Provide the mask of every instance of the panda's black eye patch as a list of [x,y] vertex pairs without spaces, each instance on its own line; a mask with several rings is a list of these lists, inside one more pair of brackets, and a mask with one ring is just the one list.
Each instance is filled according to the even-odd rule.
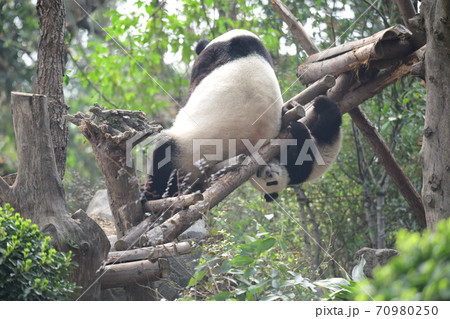
[[278,182],[276,181],[271,181],[273,182],[269,182],[265,185],[270,186],[278,185]]

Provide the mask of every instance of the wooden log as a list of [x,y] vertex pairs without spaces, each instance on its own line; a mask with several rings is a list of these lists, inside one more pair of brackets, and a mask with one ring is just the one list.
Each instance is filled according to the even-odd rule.
[[312,102],[304,106],[301,105],[296,102],[291,102],[290,106],[291,105],[295,105],[295,107],[287,111],[284,115],[282,119],[282,129],[286,128],[292,121],[297,120],[300,118],[304,117],[307,109],[308,109],[312,106]]
[[99,278],[101,289],[106,289],[118,287],[124,287],[136,284],[146,284],[150,281],[156,281],[168,276],[170,269],[167,260],[161,259],[155,262],[151,262],[146,260],[110,265],[105,266],[103,274]]
[[302,84],[306,85],[316,81],[327,74],[331,74],[336,76],[342,73],[352,70],[357,69],[362,65],[367,65],[371,60],[388,59],[392,59],[398,57],[402,57],[413,52],[413,46],[410,41],[401,39],[399,40],[393,40],[374,43],[356,49],[335,57],[325,60],[312,63],[304,63],[299,66],[297,71],[297,75]]
[[[170,210],[170,213],[173,214],[180,210],[185,208],[199,201],[203,200],[203,195],[200,193],[193,193],[195,194],[184,195],[176,197],[156,200],[152,201],[147,201],[144,205],[145,210],[154,212],[159,214],[163,214]],[[137,243],[140,236],[151,228],[155,223],[155,217],[151,216],[146,218],[137,225],[128,230],[128,231],[122,238],[118,239],[114,245],[114,248],[118,251],[122,251],[130,249]]]
[[327,90],[335,85],[335,77],[331,75],[326,75],[298,94],[284,103],[283,108],[286,112],[293,107],[292,103],[295,102],[299,104],[304,105],[311,101],[316,97],[327,92]]
[[113,264],[124,263],[133,261],[144,260],[154,261],[155,259],[162,258],[173,257],[190,253],[191,251],[191,244],[188,242],[180,242],[178,243],[171,243],[160,245],[154,247],[150,247],[140,248],[124,251],[114,252],[110,252],[105,262],[106,265]]
[[392,66],[376,76],[376,78],[346,93],[339,101],[341,112],[343,114],[348,112],[376,94],[380,92],[385,88],[395,82],[409,73],[413,65],[419,61],[423,55],[426,47],[423,47],[405,58],[397,59],[395,63]]
[[397,25],[381,31],[369,37],[363,39],[347,42],[341,45],[327,49],[315,54],[309,56],[305,62],[310,63],[326,60],[359,48],[382,41],[398,39],[408,39],[412,34],[409,30],[402,25]]
[[144,207],[145,211],[156,213],[160,213],[172,209],[180,208],[184,208],[189,206],[199,201],[203,200],[203,196],[200,192],[187,195],[183,195],[176,197],[154,200],[145,202]]
[[310,39],[305,30],[298,20],[283,3],[279,0],[271,0],[270,2],[279,15],[288,26],[289,29],[295,38],[308,55],[311,55],[319,52],[319,50],[311,39]]
[[225,160],[214,165],[211,170],[208,171],[209,175],[224,173],[227,171],[239,166],[245,161],[246,157],[243,153],[237,156],[226,160]]

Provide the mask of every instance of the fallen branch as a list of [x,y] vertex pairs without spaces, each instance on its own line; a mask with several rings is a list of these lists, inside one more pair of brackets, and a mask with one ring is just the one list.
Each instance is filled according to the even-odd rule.
[[179,243],[172,243],[151,247],[141,248],[125,251],[114,252],[110,252],[105,262],[105,265],[122,263],[141,260],[146,260],[153,261],[159,258],[173,257],[190,253],[191,251],[191,244],[188,242],[181,242]]
[[155,262],[151,262],[147,260],[104,266],[104,271],[100,277],[101,289],[106,289],[118,287],[124,287],[138,283],[146,284],[150,281],[156,281],[169,276],[170,272],[169,260],[161,258]]

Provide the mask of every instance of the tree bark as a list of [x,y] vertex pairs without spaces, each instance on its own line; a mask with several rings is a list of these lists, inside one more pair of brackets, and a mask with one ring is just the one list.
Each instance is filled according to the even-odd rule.
[[[96,277],[96,271],[105,258],[110,247],[109,241],[100,227],[81,210],[75,213],[71,218],[67,213],[63,187],[56,167],[49,123],[46,97],[41,95],[12,93],[11,103],[19,162],[18,167],[18,174],[14,183],[11,187],[0,177],[0,197],[4,201],[10,203],[22,217],[31,219],[45,233],[49,234],[56,249],[60,251],[73,251],[75,260],[79,265],[72,277],[82,289],[88,288]],[[100,290],[98,286],[94,286],[81,296],[85,299],[98,299]]]
[[107,188],[111,210],[114,217],[117,235],[119,239],[127,233],[133,227],[139,224],[144,218],[139,182],[132,160],[131,148],[152,134],[161,130],[161,126],[149,123],[143,112],[118,110],[106,110],[94,105],[90,110],[93,114],[89,116],[81,113],[66,117],[71,123],[75,124],[92,145],[96,161],[104,177]]
[[427,49],[425,55],[425,61],[427,96],[424,131],[424,136],[421,154],[423,162],[423,182],[422,197],[425,207],[425,211],[428,227],[434,230],[439,220],[450,218],[450,106],[450,56],[449,52],[450,34],[450,2],[446,0],[423,0],[421,10],[424,20],[427,39]]
[[68,126],[64,117],[67,113],[68,107],[64,102],[63,85],[63,81],[66,49],[65,44],[65,10],[63,0],[38,0],[36,7],[39,20],[40,32],[40,36],[38,48],[38,58],[36,76],[33,82],[33,93],[47,96],[48,100],[48,108],[51,134],[56,162],[57,170],[62,180],[65,172],[68,135]]

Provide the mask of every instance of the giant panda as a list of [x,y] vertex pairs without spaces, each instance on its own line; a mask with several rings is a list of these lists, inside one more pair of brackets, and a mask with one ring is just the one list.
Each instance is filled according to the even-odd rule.
[[290,122],[290,132],[296,144],[286,146],[285,163],[281,163],[281,156],[277,157],[266,165],[259,168],[256,174],[250,179],[252,186],[264,194],[266,201],[270,202],[276,199],[279,193],[286,187],[290,185],[295,185],[317,179],[327,171],[335,160],[340,150],[342,137],[341,127],[342,119],[340,111],[337,105],[332,100],[325,96],[319,96],[314,101],[313,106],[301,120]]
[[[201,40],[195,49],[198,56],[193,65],[187,102],[177,115],[171,127],[162,131],[158,136],[151,151],[150,171],[147,186],[147,199],[155,199],[167,196],[175,196],[179,194],[179,172],[188,177],[187,184],[194,185],[196,189],[204,189],[206,185],[202,169],[195,161],[202,158],[210,166],[221,161],[240,154],[250,154],[245,143],[257,144],[259,140],[269,140],[279,133],[281,123],[282,103],[281,92],[273,69],[271,57],[259,38],[251,32],[244,30],[232,30],[210,41]],[[199,142],[194,149],[194,141]],[[223,152],[219,152],[222,145]],[[206,138],[210,141],[201,141]]]

